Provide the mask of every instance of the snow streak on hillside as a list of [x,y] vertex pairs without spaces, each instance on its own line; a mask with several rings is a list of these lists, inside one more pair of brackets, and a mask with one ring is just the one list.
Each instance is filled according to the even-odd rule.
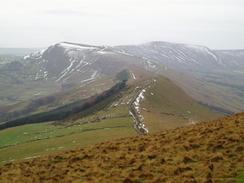
[[144,95],[144,93],[147,91],[144,89],[140,91],[140,92],[132,102],[132,105],[131,103],[129,114],[133,117],[134,123],[135,130],[136,128],[140,133],[145,134],[149,133],[149,132],[144,123],[144,118],[142,114],[141,115],[140,106],[140,102],[145,98]]

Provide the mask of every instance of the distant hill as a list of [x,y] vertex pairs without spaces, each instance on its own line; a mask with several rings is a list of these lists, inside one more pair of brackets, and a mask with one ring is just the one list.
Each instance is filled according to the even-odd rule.
[[[52,45],[47,48],[38,50],[23,49],[18,50],[12,49],[3,49],[2,52],[6,54],[10,53],[23,56],[0,56],[0,105],[6,105],[19,103],[33,98],[37,93],[42,97],[61,91],[63,89],[70,89],[96,81],[102,78],[113,77],[119,72],[125,69],[138,68],[154,73],[161,74],[169,78],[196,100],[204,104],[229,114],[243,111],[244,107],[244,87],[243,78],[244,66],[243,62],[244,58],[244,50],[213,50],[203,46],[162,42],[151,42],[139,45],[111,46],[97,46],[66,42],[62,42]],[[20,67],[16,67],[17,61],[24,65]]]
[[214,50],[209,48],[205,46],[175,43],[166,42],[158,41],[153,42],[149,42],[144,44],[134,45],[129,45],[119,46],[115,47],[116,50],[132,55],[136,56],[141,57],[149,61],[153,61],[152,66],[154,62],[155,63],[160,63],[172,69],[174,68],[180,70],[184,70],[196,72],[197,71],[213,71],[227,70],[231,71],[236,70],[244,70],[244,64],[243,60],[244,56],[244,50]]
[[95,182],[156,182],[237,182],[235,181],[243,182],[244,132],[244,113],[243,113],[210,122],[205,122],[198,124],[172,130],[165,131],[152,135],[141,136],[126,138],[110,142],[106,142],[91,146],[86,148],[73,150],[14,163],[9,163],[0,168],[0,182]]
[[160,72],[171,79],[184,89],[189,95],[205,104],[218,108],[223,109],[227,112],[240,112],[244,110],[244,50],[214,50],[205,46],[174,43],[158,41],[154,41],[143,44],[118,46],[113,49],[132,56],[136,56],[144,59],[151,70],[156,70]]

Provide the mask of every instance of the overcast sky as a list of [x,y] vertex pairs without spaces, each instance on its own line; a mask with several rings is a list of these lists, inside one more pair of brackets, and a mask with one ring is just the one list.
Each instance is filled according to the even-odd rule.
[[45,47],[58,42],[67,41],[81,43],[105,45],[137,44],[149,41],[154,41],[158,40],[163,41],[187,43],[205,45],[211,48],[225,49],[232,48],[244,48],[244,0],[0,0],[0,47]]

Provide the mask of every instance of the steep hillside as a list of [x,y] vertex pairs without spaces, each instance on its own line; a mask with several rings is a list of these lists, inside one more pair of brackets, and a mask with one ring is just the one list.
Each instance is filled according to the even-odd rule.
[[242,75],[239,73],[237,77],[230,73],[222,73],[214,72],[210,73],[208,72],[202,73],[198,73],[199,77],[193,77],[191,72],[173,72],[169,69],[166,71],[162,71],[162,74],[166,76],[179,86],[190,96],[196,100],[210,107],[214,108],[219,111],[228,114],[230,114],[243,111],[244,107],[243,87],[244,85]]
[[114,79],[110,78],[105,78],[101,79],[97,79],[95,82],[89,83],[83,86],[75,87],[72,89],[66,91],[62,91],[49,95],[42,97],[38,95],[34,96],[31,100],[28,100],[11,105],[4,105],[0,107],[0,123],[14,119],[32,114],[49,111],[60,107],[66,105],[73,103],[77,101],[83,100],[90,97],[103,92],[103,91],[107,90],[113,86],[111,85],[114,85],[116,81]]
[[243,71],[244,67],[244,50],[215,50],[214,52],[223,63],[223,65],[226,64],[226,67],[237,72]]
[[72,43],[63,42],[51,46],[46,49],[25,56],[24,59],[18,60],[4,65],[0,67],[0,105],[5,105],[14,104],[35,98],[36,96],[41,97],[68,90],[89,84],[100,79],[105,79],[109,77],[114,77],[119,72],[125,69],[140,65],[144,61],[139,58],[113,51],[108,47],[94,46]]
[[168,79],[164,77],[155,77],[149,85],[145,87],[144,99],[141,105],[142,110],[142,114],[145,119],[145,124],[151,133],[165,129],[175,128],[180,126],[198,123],[203,120],[208,120],[215,119],[223,115],[223,114],[217,112],[200,104],[187,95],[183,90]]
[[234,182],[238,180],[242,182],[241,177],[238,176],[244,168],[244,113],[209,122],[171,130],[165,131],[153,135],[139,136],[131,138],[126,138],[112,142],[105,142],[82,149],[78,149],[64,152],[53,155],[36,158],[16,163],[9,163],[0,168],[0,181],[3,182],[97,182],[195,182]]
[[36,73],[36,78],[41,79],[46,79],[55,78],[56,83],[61,83],[63,84],[72,82],[73,83],[83,83],[94,80],[98,77],[102,75],[114,75],[126,68],[135,64],[139,64],[143,61],[141,59],[112,50],[110,47],[99,46],[95,46],[73,43],[65,42],[61,42],[39,52],[31,54],[25,57],[26,62],[33,65],[41,69]]
[[244,61],[243,63],[244,55],[244,50],[212,50],[205,46],[185,44],[173,43],[156,41],[154,42],[149,42],[144,44],[138,45],[132,45],[118,46],[114,48],[121,52],[136,56],[141,57],[149,61],[152,61],[158,63],[162,63],[168,67],[173,69],[173,68],[181,70],[186,70],[190,71],[191,70],[196,71],[205,70],[229,70],[231,71],[236,70],[240,70],[240,71],[244,69]]

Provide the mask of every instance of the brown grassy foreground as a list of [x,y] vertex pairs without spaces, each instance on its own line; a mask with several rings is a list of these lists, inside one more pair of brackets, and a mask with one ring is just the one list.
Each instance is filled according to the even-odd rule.
[[239,171],[243,171],[244,165],[244,113],[209,122],[198,124],[172,130],[164,131],[158,134],[121,139],[116,141],[102,143],[85,148],[60,153],[15,163],[10,163],[0,168],[0,182],[26,182],[88,182],[95,183],[112,182],[123,182],[127,183],[134,182],[153,182],[157,183],[164,182],[172,182],[176,183],[187,182],[203,182],[207,183],[216,182],[234,182]]

